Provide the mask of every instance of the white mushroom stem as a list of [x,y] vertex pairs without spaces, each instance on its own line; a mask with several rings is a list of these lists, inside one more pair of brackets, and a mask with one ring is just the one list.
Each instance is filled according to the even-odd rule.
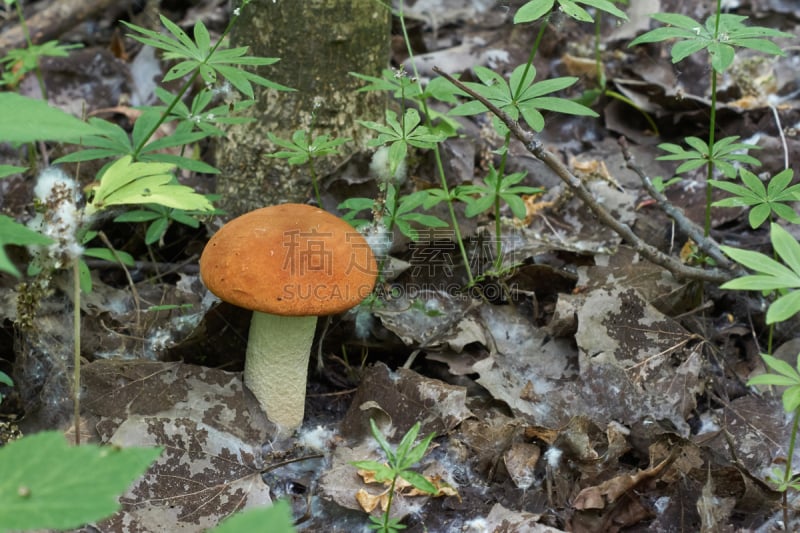
[[317,316],[290,317],[274,315],[255,311],[251,320],[244,372],[244,382],[257,399],[270,420],[279,426],[281,430],[291,432],[303,423],[308,362],[313,341]]

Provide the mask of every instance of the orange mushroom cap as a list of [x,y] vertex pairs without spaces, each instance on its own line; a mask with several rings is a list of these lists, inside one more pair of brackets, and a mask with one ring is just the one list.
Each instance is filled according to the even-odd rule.
[[208,242],[200,259],[200,274],[208,289],[222,300],[247,309],[283,316],[319,316],[340,313],[355,306],[370,294],[377,278],[378,268],[370,246],[359,232],[343,220],[319,208],[302,204],[282,204],[258,209],[233,219],[221,228]]

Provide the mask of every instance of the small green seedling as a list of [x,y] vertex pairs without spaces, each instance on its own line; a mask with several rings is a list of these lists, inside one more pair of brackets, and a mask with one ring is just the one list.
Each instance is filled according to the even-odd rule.
[[293,133],[291,140],[280,139],[271,132],[267,133],[269,140],[283,149],[265,157],[286,159],[289,164],[294,165],[308,164],[309,171],[318,205],[322,205],[321,197],[316,169],[314,162],[316,158],[339,154],[338,147],[352,140],[351,138],[331,138],[326,133],[315,138],[304,130],[298,130]]
[[370,419],[371,430],[374,438],[384,452],[387,459],[386,463],[374,461],[358,461],[351,463],[354,467],[374,473],[377,482],[390,482],[387,508],[382,516],[370,516],[371,523],[369,529],[383,533],[393,533],[406,527],[397,520],[390,518],[391,509],[396,483],[400,477],[419,490],[435,495],[439,491],[434,484],[420,474],[410,469],[422,459],[436,433],[431,433],[415,446],[413,446],[422,425],[418,422],[407,431],[394,451],[381,433],[373,419]]
[[797,359],[796,367],[794,368],[786,362],[763,352],[761,356],[766,365],[774,373],[765,373],[754,377],[747,381],[748,386],[760,385],[786,387],[782,393],[782,401],[785,412],[792,415],[793,420],[789,446],[784,468],[774,467],[768,477],[778,491],[782,492],[784,496],[784,524],[789,524],[788,507],[786,500],[786,493],[789,489],[800,490],[800,482],[793,476],[792,463],[797,440],[798,428],[800,424],[800,372],[800,353]]

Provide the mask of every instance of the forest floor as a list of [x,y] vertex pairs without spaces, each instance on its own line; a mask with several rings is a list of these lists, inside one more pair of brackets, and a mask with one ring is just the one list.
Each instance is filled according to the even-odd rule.
[[[765,369],[759,354],[766,350],[765,306],[758,293],[741,293],[679,277],[650,262],[598,220],[523,143],[511,141],[505,172],[528,172],[522,184],[545,188],[544,196],[526,199],[527,217],[522,221],[503,211],[502,239],[509,271],[483,280],[483,299],[464,293],[465,273],[450,229],[423,232],[415,243],[397,234],[392,247],[393,277],[382,281],[383,302],[355,324],[353,313],[320,320],[310,365],[305,424],[295,437],[278,441],[241,381],[250,313],[212,299],[199,279],[197,261],[213,226],[207,221],[196,229],[173,223],[157,245],[144,245],[146,224],[97,222],[112,244],[138,260],[130,275],[106,261],[91,262],[95,289],[82,300],[82,433],[85,441],[166,446],[163,456],[124,497],[121,512],[96,526],[102,531],[201,531],[245,505],[260,505],[280,497],[290,498],[301,531],[356,532],[369,522],[355,495],[361,489],[378,495],[381,485],[365,483],[350,462],[381,458],[367,421],[375,419],[395,443],[415,422],[437,437],[416,470],[453,488],[435,497],[408,494],[397,497],[393,511],[413,532],[490,531],[775,531],[783,519],[781,494],[764,480],[772,467],[785,465],[791,425],[776,393],[745,386],[749,378]],[[674,66],[666,43],[628,48],[633,37],[656,26],[649,13],[678,12],[705,21],[712,2],[635,0],[624,24],[603,16],[599,34],[606,92],[590,103],[600,118],[546,115],[547,127],[536,137],[572,171],[615,218],[633,228],[638,237],[672,257],[687,259],[687,237],[643,189],[642,180],[627,164],[618,138],[625,137],[636,166],[649,176],[672,177],[676,164],[658,160],[660,143],[708,136],[710,72],[706,54],[696,54]],[[16,415],[22,433],[71,427],[71,305],[67,273],[55,275],[26,334],[17,327],[20,280],[0,274],[0,369],[15,377],[17,386],[0,406],[2,416]],[[523,2],[496,3],[488,0],[416,0],[405,11],[421,77],[434,78],[433,66],[469,80],[473,66],[487,66],[504,75],[526,62],[539,25],[513,25],[513,13]],[[790,38],[783,58],[742,54],[719,81],[718,134],[760,145],[758,173],[774,175],[788,165],[800,171],[799,53]],[[82,42],[86,47],[45,63],[51,102],[80,116],[83,105],[130,128],[123,97],[137,82],[131,68],[139,49],[116,21],[128,18],[127,8],[108,7],[54,36],[63,42]],[[569,74],[581,78],[564,96],[575,97],[599,87],[594,52],[595,26],[559,14],[551,18],[535,59],[536,81]],[[462,119],[462,136],[444,141],[442,151],[449,184],[480,183],[502,142],[484,114]],[[751,229],[744,208],[713,208],[710,233],[716,242],[769,253],[769,229]],[[753,23],[800,35],[800,7],[783,0],[743,0],[726,3]],[[218,33],[228,18],[228,2],[219,0],[174,1],[162,5],[167,17],[188,30],[198,18]],[[490,213],[467,219],[460,209],[458,223],[472,263],[480,272],[496,241]],[[19,175],[0,180],[0,210],[22,223],[33,217],[33,175]],[[669,201],[702,226],[706,201],[704,167],[665,190]],[[435,160],[423,151],[415,153],[402,194],[437,184]],[[798,321],[791,318],[774,330],[774,353],[794,366],[798,350]],[[323,205],[336,205],[354,194],[349,176],[331,175],[323,179]],[[0,144],[1,163],[26,165],[18,150]],[[0,50],[15,22],[10,11],[0,23]],[[204,192],[214,191],[213,176],[188,176]],[[393,65],[408,64],[404,46],[393,46]],[[791,493],[790,531],[800,529]],[[36,80],[25,80],[18,90],[31,94]],[[31,2],[32,13],[59,0]],[[21,266],[27,257],[20,248],[11,252]],[[291,49],[273,54],[291,61]]]

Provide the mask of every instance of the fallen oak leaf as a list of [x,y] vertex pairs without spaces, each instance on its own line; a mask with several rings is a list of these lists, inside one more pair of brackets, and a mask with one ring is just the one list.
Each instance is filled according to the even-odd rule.
[[582,489],[573,502],[573,508],[577,510],[598,509],[604,509],[607,505],[615,502],[618,498],[631,490],[644,481],[657,478],[679,455],[674,449],[670,456],[654,467],[631,474],[622,474],[597,485]]

